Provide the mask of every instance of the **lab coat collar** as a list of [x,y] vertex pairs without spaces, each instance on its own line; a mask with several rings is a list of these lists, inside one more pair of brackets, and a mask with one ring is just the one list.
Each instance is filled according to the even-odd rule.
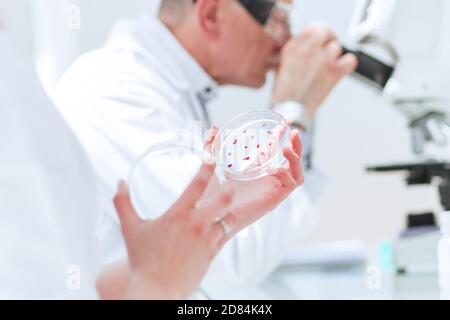
[[160,55],[160,61],[170,61],[172,73],[172,75],[165,74],[171,83],[181,89],[193,91],[205,104],[216,96],[218,89],[218,85],[211,77],[179,42],[169,29],[157,18],[147,15],[143,15],[139,20],[136,31],[136,35],[145,49],[151,51],[153,55]]

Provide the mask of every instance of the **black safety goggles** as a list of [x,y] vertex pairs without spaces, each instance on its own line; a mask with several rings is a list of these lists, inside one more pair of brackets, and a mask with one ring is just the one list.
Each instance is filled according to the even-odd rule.
[[[266,24],[269,19],[271,15],[272,11],[276,5],[275,1],[271,0],[238,0],[239,3],[248,11],[251,16],[259,22],[262,26],[266,25]],[[193,0],[194,4],[197,0]]]
[[250,15],[258,21],[261,25],[265,26],[271,16],[272,12],[276,5],[275,1],[269,0],[238,0],[243,7],[248,11]]

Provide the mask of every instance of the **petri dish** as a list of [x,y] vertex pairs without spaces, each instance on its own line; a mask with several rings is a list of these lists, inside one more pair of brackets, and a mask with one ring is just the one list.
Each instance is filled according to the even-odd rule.
[[[133,205],[142,219],[154,219],[162,215],[170,209],[183,193],[197,174],[204,161],[204,153],[197,148],[181,144],[177,141],[167,141],[151,147],[136,161],[129,175],[128,180],[130,195]],[[221,184],[220,180],[212,178],[208,188],[214,188]]]
[[284,147],[291,145],[290,138],[290,134],[291,130],[288,121],[281,115],[275,112],[269,111],[254,111],[237,116],[220,129],[213,148],[215,160],[226,178],[237,180],[252,180],[261,178],[270,174],[271,171],[279,168],[287,162],[282,151]]

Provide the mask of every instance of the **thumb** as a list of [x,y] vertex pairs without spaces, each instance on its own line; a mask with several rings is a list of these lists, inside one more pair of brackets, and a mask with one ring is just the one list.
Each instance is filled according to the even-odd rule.
[[205,163],[212,164],[211,162],[215,163],[213,156],[215,150],[212,150],[216,147],[215,145],[216,139],[219,133],[219,129],[217,127],[213,127],[208,131],[206,141],[204,142],[203,155],[203,159]]
[[351,73],[352,72],[356,69],[358,64],[358,60],[354,54],[348,53],[341,57],[338,62],[338,66],[340,70],[342,75],[346,75]]
[[210,152],[214,143],[219,132],[219,130],[217,127],[213,127],[208,131],[206,140],[204,144],[204,149],[205,147],[206,151]]
[[123,181],[121,181],[118,188],[118,191],[113,201],[121,223],[122,229],[124,233],[128,233],[128,231],[141,223],[142,221],[137,214],[135,210],[132,205],[127,184]]

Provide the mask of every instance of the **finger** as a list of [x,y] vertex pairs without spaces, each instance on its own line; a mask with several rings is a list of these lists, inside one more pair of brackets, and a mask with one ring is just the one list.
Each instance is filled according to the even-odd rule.
[[357,68],[358,64],[358,60],[354,54],[350,53],[343,55],[337,62],[337,67],[339,68],[341,75],[345,75],[349,74],[355,70]]
[[126,233],[130,229],[142,222],[132,205],[127,184],[122,180],[119,185],[118,191],[113,201],[123,230]]
[[233,200],[234,193],[234,189],[230,188],[228,190],[221,192],[219,196],[218,196],[210,203],[204,207],[200,209],[200,218],[206,223],[211,223],[216,222],[218,218],[221,218],[221,215],[228,211],[231,204]]
[[216,247],[217,251],[223,248],[223,247],[237,232],[238,220],[235,214],[229,212],[222,220],[229,229],[230,233],[226,235],[223,227],[220,222],[216,222],[211,229],[210,239],[212,244]]
[[286,147],[283,151],[284,156],[285,156],[289,163],[290,170],[292,177],[296,183],[298,185],[302,183],[303,181],[303,174],[301,160],[293,151],[287,148]]
[[317,23],[316,23],[312,25],[311,34],[312,38],[312,42],[320,46],[324,46],[331,41],[338,39],[336,35],[329,26],[323,24]]
[[214,161],[212,156],[213,154],[213,150],[214,144],[219,133],[219,129],[216,127],[212,127],[208,132],[207,137],[204,144],[203,154],[203,158],[204,162],[209,164],[213,164]]
[[287,128],[285,125],[278,125],[274,128],[273,133],[274,133],[273,136],[275,139],[279,140],[280,138],[285,132]]
[[219,129],[216,127],[212,127],[208,132],[206,140],[204,144],[204,148],[207,150],[211,151],[212,146],[219,132]]
[[170,212],[187,212],[194,208],[197,202],[201,197],[204,193],[214,173],[215,165],[207,164],[203,164],[196,176],[188,187],[178,200],[173,206]]
[[283,136],[287,128],[288,127],[281,125],[279,125],[274,128],[274,129],[270,131],[270,136],[268,140],[269,150],[270,151],[269,154],[272,154],[272,151],[276,149],[277,151],[281,136]]
[[327,44],[326,49],[327,55],[330,61],[335,62],[336,60],[337,59],[342,56],[343,52],[343,50],[342,48],[337,41],[332,41]]
[[293,150],[297,156],[301,159],[303,156],[303,145],[301,140],[299,131],[297,130],[293,130],[291,133],[291,141]]
[[285,188],[289,190],[292,190],[296,188],[297,187],[297,183],[292,176],[290,170],[286,169],[280,169],[272,176],[275,176],[280,182],[283,186]]

